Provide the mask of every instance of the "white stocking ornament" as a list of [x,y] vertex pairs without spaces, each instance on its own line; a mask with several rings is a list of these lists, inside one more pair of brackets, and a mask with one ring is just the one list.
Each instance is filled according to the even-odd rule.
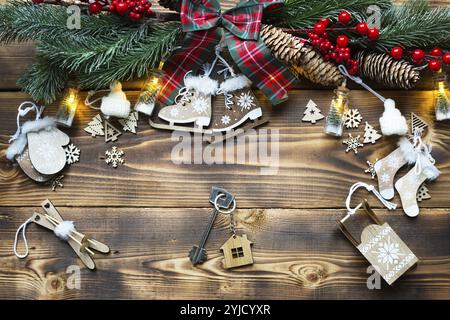
[[395,188],[399,193],[401,199],[403,210],[408,217],[414,217],[418,215],[420,211],[417,202],[417,191],[425,180],[434,180],[439,176],[440,172],[434,165],[435,161],[431,155],[431,148],[423,144],[419,138],[419,145],[415,147],[418,150],[416,164],[409,172],[395,183]]

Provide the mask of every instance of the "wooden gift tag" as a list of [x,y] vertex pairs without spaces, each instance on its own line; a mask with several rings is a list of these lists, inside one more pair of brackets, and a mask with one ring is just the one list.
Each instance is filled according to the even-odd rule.
[[344,219],[337,221],[341,230],[370,263],[389,285],[392,285],[400,276],[417,263],[418,259],[414,254],[389,225],[388,223],[381,223],[365,199],[363,204],[364,212],[376,223],[366,226],[361,234],[361,241],[359,244],[356,240],[348,231],[344,224],[345,220],[350,216],[348,214]]

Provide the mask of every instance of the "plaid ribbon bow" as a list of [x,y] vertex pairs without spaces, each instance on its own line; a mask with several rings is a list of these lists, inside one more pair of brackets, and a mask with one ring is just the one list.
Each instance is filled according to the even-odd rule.
[[287,99],[287,90],[296,80],[287,67],[273,57],[270,51],[264,44],[259,36],[263,11],[269,7],[282,5],[284,1],[264,0],[254,0],[242,1],[235,7],[222,13],[219,2],[215,0],[181,0],[180,7],[180,14],[183,31],[187,33],[182,45],[182,49],[176,51],[166,63],[164,67],[165,75],[162,88],[159,95],[159,100],[165,104],[171,104],[183,84],[183,78],[186,73],[191,70],[195,72],[214,54],[216,45],[220,43],[223,36],[232,58],[240,69],[269,99],[275,105]]

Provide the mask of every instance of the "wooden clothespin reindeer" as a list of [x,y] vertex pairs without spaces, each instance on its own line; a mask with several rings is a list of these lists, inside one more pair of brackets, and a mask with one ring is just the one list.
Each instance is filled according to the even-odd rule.
[[[33,222],[46,228],[53,231],[57,237],[68,242],[69,244],[87,267],[92,270],[95,269],[95,264],[93,258],[94,254],[93,250],[103,253],[109,253],[110,250],[108,246],[96,240],[89,238],[75,229],[73,221],[64,221],[52,203],[47,199],[40,204],[45,211],[45,214],[35,212],[31,218],[30,218],[17,229],[14,244],[14,252],[17,257],[24,258],[28,255],[28,246],[25,234],[27,224]],[[18,237],[21,228],[25,246],[25,254],[21,255],[17,253],[17,247]]]

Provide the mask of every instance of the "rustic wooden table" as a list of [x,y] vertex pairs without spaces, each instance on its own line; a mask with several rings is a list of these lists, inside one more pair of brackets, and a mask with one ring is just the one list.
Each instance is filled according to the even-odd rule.
[[[83,105],[79,106],[74,125],[66,131],[81,150],[81,160],[65,171],[64,188],[52,193],[50,186],[33,183],[4,156],[9,137],[15,130],[16,107],[29,96],[20,92],[15,83],[33,59],[33,45],[0,46],[0,298],[25,299],[104,299],[108,298],[165,299],[399,299],[408,298],[450,299],[450,152],[450,122],[436,123],[434,127],[433,154],[442,173],[437,182],[428,185],[433,199],[422,202],[420,215],[414,219],[406,217],[400,209],[388,213],[374,197],[362,192],[356,194],[357,200],[368,197],[377,214],[391,225],[419,258],[418,266],[390,288],[383,281],[381,290],[369,290],[366,285],[368,263],[336,227],[336,220],[344,215],[344,202],[349,188],[354,182],[361,181],[377,184],[364,171],[367,161],[383,157],[395,148],[395,139],[383,138],[374,145],[367,145],[357,154],[345,153],[341,140],[323,134],[323,120],[315,125],[300,122],[304,107],[312,98],[325,113],[332,96],[332,88],[316,89],[306,82],[291,92],[289,101],[274,108],[258,93],[270,121],[266,128],[279,130],[279,169],[277,175],[260,175],[260,165],[248,161],[238,164],[214,165],[175,165],[171,160],[171,151],[176,142],[172,141],[170,133],[151,129],[144,117],[140,118],[137,136],[126,132],[115,144],[126,152],[126,164],[116,169],[109,168],[100,158],[112,144],[106,145],[101,138],[92,138],[82,130],[96,113]],[[12,251],[15,230],[46,198],[50,198],[66,219],[74,220],[79,230],[94,236],[112,247],[110,255],[96,255],[97,271],[81,270],[81,289],[68,289],[66,267],[73,264],[83,266],[71,249],[46,230],[34,224],[27,229],[30,251],[28,259],[18,260]],[[193,267],[187,257],[188,251],[199,239],[211,210],[207,197],[211,186],[222,186],[235,194],[238,202],[238,230],[246,233],[253,242],[254,265],[225,271],[219,248],[229,236],[228,219],[220,216],[207,244],[209,260],[201,266]],[[428,82],[423,82],[416,89],[409,91],[381,91],[383,95],[394,98],[405,116],[412,112],[433,122],[432,95]],[[356,88],[350,93],[351,106],[359,109],[364,119],[377,127],[382,108],[380,102],[368,92]],[[138,93],[131,87],[127,94],[133,102]],[[47,108],[46,115],[55,114],[56,104]],[[364,127],[351,131],[362,135]]]

